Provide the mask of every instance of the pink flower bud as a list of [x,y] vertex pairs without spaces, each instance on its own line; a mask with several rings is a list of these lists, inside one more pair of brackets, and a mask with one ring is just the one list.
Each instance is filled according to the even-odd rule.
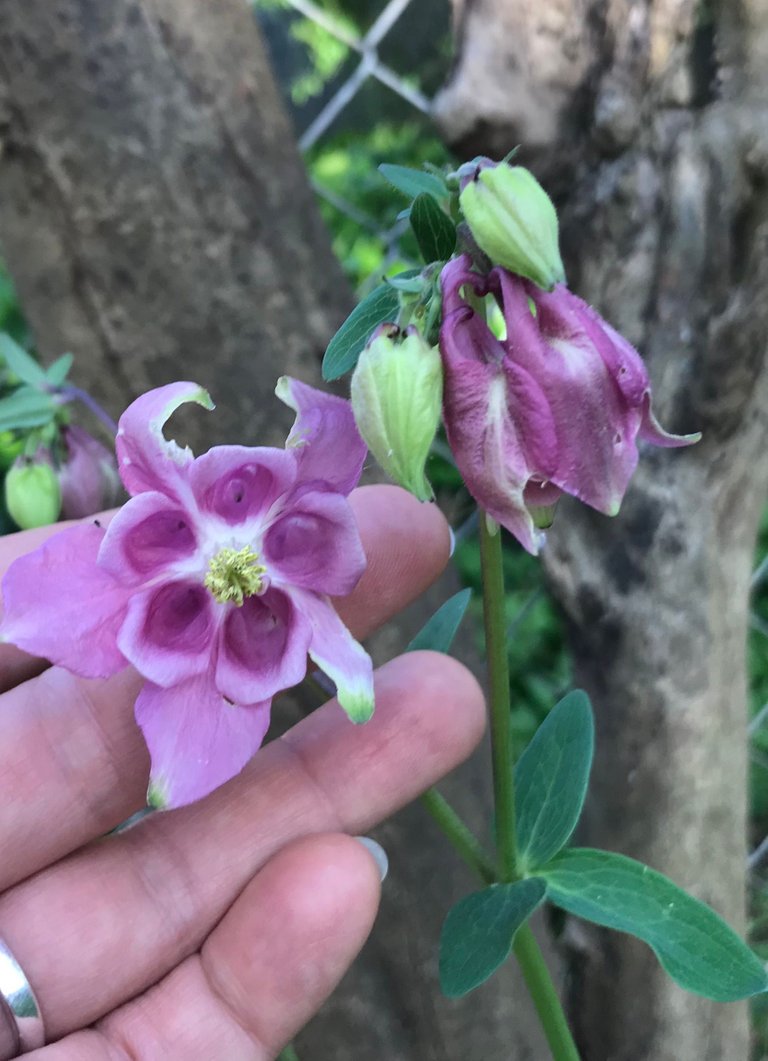
[[63,431],[67,456],[59,471],[59,479],[61,490],[61,516],[65,519],[82,518],[117,504],[120,493],[120,485],[115,456],[103,445],[86,431],[78,426],[67,426]]

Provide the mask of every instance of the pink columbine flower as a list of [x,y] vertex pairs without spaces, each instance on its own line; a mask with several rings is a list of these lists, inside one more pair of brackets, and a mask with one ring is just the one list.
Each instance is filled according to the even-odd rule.
[[[468,255],[451,261],[442,272],[443,312],[440,346],[444,364],[444,417],[449,443],[465,483],[479,504],[533,553],[537,553],[543,538],[536,526],[536,509],[551,507],[565,491],[607,515],[616,515],[638,460],[638,439],[663,447],[687,446],[698,440],[699,435],[671,436],[660,427],[652,412],[649,376],[638,352],[582,300],[560,283],[549,293],[497,266],[486,277],[472,270]],[[482,316],[462,294],[462,289],[479,297],[494,294],[504,318],[507,336],[498,340]]]
[[276,392],[298,414],[284,449],[219,446],[198,457],[162,436],[169,415],[186,401],[213,408],[207,393],[194,383],[179,382],[151,391],[132,403],[120,420],[116,444],[120,474],[131,498],[104,530],[96,523],[68,528],[13,564],[3,580],[3,639],[87,678],[105,678],[132,664],[146,680],[136,702],[136,716],[152,756],[149,803],[161,807],[177,806],[200,798],[238,773],[259,747],[268,728],[271,697],[303,680],[308,655],[336,682],[339,702],[354,721],[365,721],[374,710],[371,659],[343,625],[328,597],[350,593],[367,564],[347,495],[358,482],[366,450],[356,428],[349,403],[284,376]]

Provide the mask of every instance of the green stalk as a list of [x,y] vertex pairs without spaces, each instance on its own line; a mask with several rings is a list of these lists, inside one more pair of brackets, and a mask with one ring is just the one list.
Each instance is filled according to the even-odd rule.
[[518,931],[515,937],[513,948],[553,1056],[558,1061],[580,1061],[579,1054],[569,1029],[561,1003],[540,949],[529,924],[525,924]]
[[298,1055],[293,1047],[290,1043],[282,1050],[278,1056],[277,1061],[299,1061]]
[[[480,538],[483,584],[483,596],[490,703],[490,722],[495,806],[497,850],[501,882],[512,882],[519,879],[514,790],[514,759],[512,743],[510,691],[504,604],[504,584],[500,530],[490,531],[486,514],[480,511]],[[555,1061],[579,1061],[579,1056],[556,990],[540,949],[528,924],[517,931],[513,947]]]
[[464,862],[487,884],[497,881],[497,871],[491,859],[487,856],[480,843],[446,800],[433,788],[422,795],[422,802],[437,824],[450,841]]
[[501,533],[498,528],[491,534],[486,513],[480,512],[480,541],[483,583],[483,602],[489,686],[489,699],[495,814],[496,842],[501,882],[511,882],[517,878],[517,854],[511,721],[510,687],[507,650]]

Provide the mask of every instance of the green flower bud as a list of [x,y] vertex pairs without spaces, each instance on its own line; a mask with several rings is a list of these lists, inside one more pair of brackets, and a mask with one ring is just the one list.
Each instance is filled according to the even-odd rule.
[[440,418],[442,398],[442,365],[438,348],[430,346],[416,328],[410,327],[402,334],[395,325],[387,324],[377,329],[359,359],[351,381],[351,400],[357,426],[368,447],[386,473],[422,501],[432,499],[433,491],[425,475],[425,465]]
[[42,454],[38,454],[35,458],[19,457],[7,473],[4,484],[5,502],[9,515],[21,529],[29,529],[55,523],[60,515],[61,495],[58,478],[50,461]]
[[23,437],[14,431],[0,431],[0,469],[7,469],[20,454],[24,450],[25,441]]
[[478,246],[494,264],[529,279],[542,288],[550,290],[558,283],[566,281],[558,244],[558,218],[551,200],[533,175],[525,168],[501,163],[497,165],[485,160],[479,160],[460,192],[460,205],[465,219]]

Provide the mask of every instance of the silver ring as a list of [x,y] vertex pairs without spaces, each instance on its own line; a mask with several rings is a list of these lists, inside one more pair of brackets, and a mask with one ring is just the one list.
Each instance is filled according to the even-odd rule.
[[10,1053],[6,1051],[0,1055],[0,1061],[9,1061],[20,1054],[43,1047],[45,1043],[44,1027],[39,1005],[30,984],[18,963],[4,941],[0,937],[0,1015],[4,1016],[13,1042]]

